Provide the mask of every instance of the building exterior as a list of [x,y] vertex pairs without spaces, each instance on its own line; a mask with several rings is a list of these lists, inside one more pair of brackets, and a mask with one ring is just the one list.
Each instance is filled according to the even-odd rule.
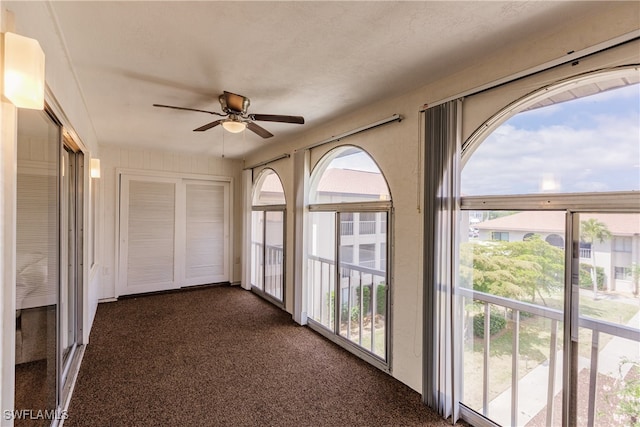
[[[612,236],[602,241],[597,240],[592,243],[588,237],[582,235],[580,245],[580,262],[591,265],[594,259],[597,266],[604,269],[605,284],[606,290],[629,293],[635,292],[632,271],[634,267],[640,265],[640,214],[587,214],[581,217],[582,221],[593,219],[604,224]],[[565,233],[565,214],[561,212],[554,212],[550,215],[541,216],[536,211],[526,211],[511,214],[472,225],[479,230],[478,241],[521,241],[535,234],[540,236],[547,242],[564,250],[566,242],[563,237]]]

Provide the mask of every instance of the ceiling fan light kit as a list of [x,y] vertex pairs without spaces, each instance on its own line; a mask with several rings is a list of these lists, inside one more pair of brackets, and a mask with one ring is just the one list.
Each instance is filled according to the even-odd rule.
[[202,112],[223,117],[227,117],[227,119],[218,119],[193,130],[198,132],[205,131],[221,124],[224,129],[232,133],[237,133],[241,132],[247,128],[263,138],[269,138],[273,136],[269,131],[254,123],[254,121],[265,121],[285,123],[304,124],[304,118],[300,116],[277,115],[263,114],[248,114],[247,110],[250,104],[250,99],[244,96],[225,91],[218,99],[224,114],[216,112],[191,108],[174,106],[159,104],[153,104],[153,106],[158,107],[190,111]]
[[223,128],[227,131],[231,133],[239,133],[246,129],[246,124],[243,122],[231,120],[227,120],[229,121],[223,121],[222,124]]

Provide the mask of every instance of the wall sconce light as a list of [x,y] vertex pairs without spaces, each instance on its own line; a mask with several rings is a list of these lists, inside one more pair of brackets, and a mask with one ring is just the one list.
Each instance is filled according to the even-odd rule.
[[18,108],[36,109],[40,110],[44,109],[45,73],[45,56],[37,40],[15,34],[7,31],[4,35],[4,95]]
[[100,164],[100,159],[96,158],[91,158],[90,161],[90,177],[93,178],[99,178],[101,177]]

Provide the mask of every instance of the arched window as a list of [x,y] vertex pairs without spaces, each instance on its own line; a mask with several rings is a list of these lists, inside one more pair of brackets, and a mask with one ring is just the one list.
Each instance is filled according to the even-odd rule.
[[389,260],[388,251],[389,219],[391,208],[391,196],[385,179],[374,160],[362,149],[352,146],[342,146],[327,153],[318,163],[312,172],[309,199],[307,280],[308,288],[307,308],[310,327],[328,335],[355,353],[384,369],[388,368],[388,340]]
[[356,147],[343,147],[333,151],[328,155],[322,158],[314,170],[311,180],[309,203],[316,204],[368,202],[386,201],[390,200],[390,193],[385,179],[374,160],[365,152],[361,149]]
[[271,169],[264,169],[259,175],[254,184],[252,203],[251,250],[251,281],[252,289],[259,294],[266,297],[280,305],[284,305],[284,256],[285,250],[284,246],[285,238],[285,207],[286,203],[283,186],[276,172]]
[[252,205],[255,206],[285,205],[286,203],[283,187],[279,177],[275,171],[271,169],[264,169],[259,175],[254,185],[253,198]]
[[549,234],[545,239],[546,242],[551,245],[557,247],[561,249],[564,249],[564,239],[560,236],[557,234]]
[[[484,218],[473,226],[483,230],[499,230],[510,239],[491,239],[490,233],[481,233],[478,239],[467,238],[468,223],[461,226],[459,258],[459,293],[466,296],[463,300],[464,314],[460,318],[464,338],[461,364],[464,378],[461,404],[503,425],[559,424],[562,407],[553,395],[563,395],[568,408],[578,407],[590,424],[615,424],[612,412],[599,414],[596,408],[624,390],[612,385],[611,393],[588,395],[596,386],[596,376],[605,371],[607,353],[614,352],[616,360],[637,358],[637,348],[638,324],[632,320],[640,310],[640,301],[633,296],[637,289],[616,277],[640,264],[640,251],[616,253],[614,241],[624,235],[640,247],[640,204],[637,199],[640,188],[640,73],[635,67],[587,74],[543,88],[509,105],[477,130],[463,147],[461,181],[463,218]],[[550,387],[551,393],[534,405],[526,400],[526,387],[535,376],[543,393]],[[563,336],[577,356],[571,361],[562,358]],[[588,366],[579,373],[587,387],[570,388],[582,366]],[[550,384],[564,372],[569,374],[561,389]],[[612,383],[625,380],[617,368],[612,368]],[[598,338],[599,334],[615,340],[616,350]],[[600,297],[610,291],[616,291],[617,302]],[[571,301],[566,301],[567,289],[573,292]],[[612,328],[603,335],[604,324]],[[564,319],[571,319],[572,324],[565,326]],[[502,341],[506,347],[493,346]]]
[[640,88],[633,73],[623,71],[603,80],[594,78],[561,86],[554,90],[547,90],[544,97],[531,97],[521,102],[519,114],[511,115],[483,139],[479,138],[470,146],[466,147],[463,159],[466,163],[462,172],[461,191],[465,196],[579,193],[592,193],[640,190],[639,168],[640,146],[637,139],[640,132],[640,121],[638,117],[638,100]]

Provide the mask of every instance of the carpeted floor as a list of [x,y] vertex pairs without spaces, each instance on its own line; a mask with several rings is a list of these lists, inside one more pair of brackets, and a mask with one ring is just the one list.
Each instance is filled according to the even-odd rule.
[[70,406],[65,426],[399,426],[451,426],[423,404],[418,393],[335,345],[307,328],[296,325],[289,315],[251,293],[235,287],[203,287],[187,291],[126,299],[100,305],[96,317]]

